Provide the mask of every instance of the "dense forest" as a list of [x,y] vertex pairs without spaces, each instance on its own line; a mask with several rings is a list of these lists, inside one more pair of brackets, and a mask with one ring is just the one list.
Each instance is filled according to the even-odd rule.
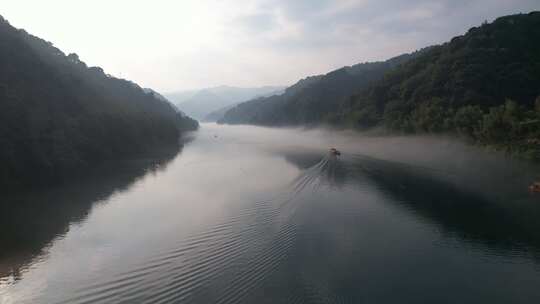
[[182,131],[197,129],[198,123],[177,110],[174,106],[154,93],[146,91],[134,83],[107,75],[100,67],[88,67],[74,54],[66,55],[50,43],[12,26],[0,16],[0,164],[0,185],[24,185],[59,179],[104,161],[129,157],[148,152],[156,147],[177,145]]
[[535,158],[539,158],[540,112],[540,11],[498,18],[492,24],[484,23],[479,27],[471,28],[465,35],[453,38],[450,42],[431,48],[428,52],[390,72],[379,82],[351,97],[331,119],[335,123],[343,123],[363,129],[383,124],[387,129],[410,133],[450,133],[459,134],[478,143],[492,146]]
[[[328,123],[339,127],[349,127],[361,129],[381,127],[394,133],[445,133],[459,135],[471,141],[531,158],[540,158],[540,11],[531,13],[506,16],[470,29],[467,33],[441,45],[429,47],[384,70],[384,75],[372,76],[373,81],[352,83],[350,87],[342,89],[342,81],[337,78],[335,84],[320,82],[321,76],[311,83],[313,87],[296,95],[301,97],[281,96],[255,100],[240,105],[225,114],[224,123],[242,123],[268,125],[299,125]],[[346,68],[322,76],[327,78],[331,75],[346,72]],[[310,91],[321,93],[316,97],[308,98]],[[370,76],[371,71],[361,71]],[[323,94],[333,90],[335,94]]]

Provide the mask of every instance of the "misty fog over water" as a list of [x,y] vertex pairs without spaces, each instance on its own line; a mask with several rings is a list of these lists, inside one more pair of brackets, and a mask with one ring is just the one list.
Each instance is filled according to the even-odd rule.
[[[540,197],[527,192],[528,184],[539,177],[538,165],[507,159],[501,155],[480,150],[449,138],[364,136],[347,131],[287,129],[203,124],[200,130],[192,134],[180,151],[111,168],[107,178],[98,177],[40,192],[5,196],[0,218],[6,226],[0,233],[0,303],[397,303],[477,303],[540,303]],[[330,146],[339,149],[342,154],[339,158],[327,153]]]

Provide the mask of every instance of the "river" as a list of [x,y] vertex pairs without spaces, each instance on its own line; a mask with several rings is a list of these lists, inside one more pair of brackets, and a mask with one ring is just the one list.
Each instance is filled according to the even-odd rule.
[[[540,197],[527,192],[527,184],[536,177],[537,165],[514,161],[445,139],[359,136],[348,132],[250,127],[203,124],[200,130],[190,135],[182,149],[163,156],[124,162],[97,175],[49,189],[4,196],[0,205],[0,304],[23,303],[487,303],[540,303]],[[341,150],[342,156],[334,157],[327,153],[331,145]]]

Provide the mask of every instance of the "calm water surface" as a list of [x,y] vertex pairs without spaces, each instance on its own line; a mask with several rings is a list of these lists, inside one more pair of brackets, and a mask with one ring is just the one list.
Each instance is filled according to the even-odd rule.
[[[242,126],[227,127],[205,124],[180,151],[159,157],[121,163],[94,177],[52,189],[2,197],[0,207],[0,304],[15,303],[540,303],[540,198],[526,192],[527,183],[536,177],[537,167],[480,154],[457,144],[427,139],[357,138],[353,141],[346,133],[259,128]],[[344,152],[339,159],[329,156],[326,149],[334,145]]]

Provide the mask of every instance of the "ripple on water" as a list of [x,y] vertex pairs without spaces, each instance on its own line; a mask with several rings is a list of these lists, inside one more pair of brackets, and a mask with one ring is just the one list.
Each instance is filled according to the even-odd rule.
[[166,303],[182,301],[189,302],[209,296],[219,294],[219,303],[235,303],[261,283],[268,274],[279,265],[280,260],[284,258],[294,239],[296,225],[293,218],[294,197],[290,197],[288,206],[278,201],[265,201],[257,202],[239,212],[233,217],[186,239],[168,251],[155,255],[139,267],[116,275],[108,280],[81,288],[73,297],[58,303],[107,303],[118,301],[127,301],[151,303]]

